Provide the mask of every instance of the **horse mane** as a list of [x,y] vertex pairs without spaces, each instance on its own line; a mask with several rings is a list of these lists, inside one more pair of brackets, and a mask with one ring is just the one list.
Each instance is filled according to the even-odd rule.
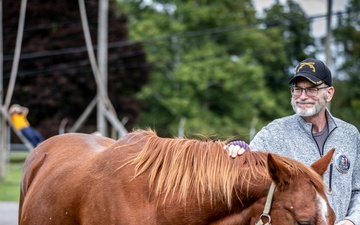
[[[134,179],[138,176],[146,172],[148,173],[149,187],[155,198],[164,195],[164,202],[170,196],[177,196],[179,201],[184,201],[190,197],[196,197],[199,202],[203,202],[206,198],[213,204],[220,201],[226,204],[231,208],[233,195],[241,196],[244,192],[248,192],[251,184],[267,181],[270,181],[266,166],[268,153],[257,151],[248,151],[241,156],[234,159],[230,157],[224,149],[226,142],[218,140],[214,141],[209,139],[202,140],[182,138],[164,138],[158,137],[155,131],[150,130],[138,130],[134,131],[135,136],[131,138],[131,143],[134,144],[145,141],[144,145],[138,153],[132,154],[125,165],[130,164],[135,166],[135,174]],[[302,174],[310,179],[318,190],[324,189],[324,185],[320,176],[315,172],[303,164],[297,161],[272,154],[280,163],[284,163],[289,169],[292,175]]]

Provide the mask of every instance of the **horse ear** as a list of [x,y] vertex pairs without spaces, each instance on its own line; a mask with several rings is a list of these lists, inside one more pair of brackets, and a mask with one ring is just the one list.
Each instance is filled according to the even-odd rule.
[[333,153],[334,155],[335,148],[332,148],[327,154],[312,164],[311,167],[312,168],[320,175],[323,176],[329,165],[332,159]]
[[287,185],[289,181],[290,177],[290,172],[286,166],[280,162],[279,162],[273,157],[271,153],[269,153],[267,157],[267,161],[268,169],[269,174],[272,180],[280,190],[283,190]]

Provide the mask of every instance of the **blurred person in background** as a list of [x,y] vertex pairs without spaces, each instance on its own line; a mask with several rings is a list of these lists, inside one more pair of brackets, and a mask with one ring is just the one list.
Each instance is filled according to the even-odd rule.
[[13,104],[9,109],[9,111],[12,123],[15,128],[16,129],[20,131],[32,144],[35,147],[44,140],[44,137],[36,130],[32,127],[30,125],[29,121],[27,120],[27,116],[30,110],[26,107],[21,106],[18,104]]

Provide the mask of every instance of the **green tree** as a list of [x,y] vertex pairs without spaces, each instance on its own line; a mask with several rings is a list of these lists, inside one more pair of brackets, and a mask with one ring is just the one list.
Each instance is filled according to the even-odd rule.
[[129,13],[130,39],[143,42],[148,58],[152,63],[151,83],[143,88],[139,96],[146,105],[139,126],[152,126],[160,133],[165,135],[176,134],[181,119],[186,118],[185,130],[187,135],[197,133],[209,135],[215,134],[225,137],[239,136],[248,141],[249,128],[254,121],[258,121],[257,127],[260,128],[275,118],[289,114],[291,110],[289,103],[290,96],[287,85],[292,65],[304,56],[308,47],[313,44],[309,34],[310,30],[304,12],[292,1],[286,5],[297,12],[283,10],[284,6],[277,4],[266,12],[264,19],[258,20],[251,0],[243,1],[218,0],[198,1],[153,1],[147,5],[145,1],[119,0],[119,11]]
[[288,84],[287,82],[293,74],[294,68],[298,62],[308,57],[314,57],[316,49],[314,42],[316,41],[310,36],[310,24],[306,14],[300,6],[300,5],[292,0],[288,0],[284,5],[277,1],[269,8],[264,10],[265,17],[261,20],[265,25],[264,31],[266,35],[272,37],[274,44],[268,49],[267,54],[264,54],[259,57],[259,61],[264,65],[265,73],[266,85],[271,87],[272,93],[276,93],[274,96],[278,105],[283,106],[281,111],[277,111],[270,115],[269,119],[280,116],[284,116],[293,112],[289,105],[290,94],[287,88]]
[[359,73],[360,69],[360,32],[358,28],[360,24],[360,17],[359,13],[360,7],[360,0],[350,0],[345,14],[339,13],[338,16],[338,23],[337,28],[333,31],[337,47],[340,51],[336,53],[340,66],[335,76],[336,80],[334,85],[337,92],[331,106],[332,112],[339,117],[355,125],[360,129],[360,77]]
[[166,135],[176,135],[181,118],[186,118],[185,130],[187,135],[199,133],[224,137],[239,135],[247,140],[251,121],[259,116],[261,108],[265,111],[277,109],[276,103],[269,97],[270,93],[265,85],[263,66],[252,56],[263,47],[271,45],[273,41],[255,26],[257,21],[251,1],[171,1],[171,3],[156,1],[146,6],[143,1],[120,1],[119,8],[133,13],[129,14],[130,22],[130,37],[134,40],[142,40],[147,51],[148,57],[154,66],[151,76],[151,83],[145,87],[139,97],[147,104],[140,125],[153,127],[160,133]]
[[304,11],[299,4],[292,0],[288,0],[284,5],[280,4],[278,0],[271,8],[265,10],[265,15],[264,22],[267,26],[267,28],[279,30],[282,34],[283,41],[287,49],[286,54],[290,61],[298,62],[310,56],[314,56],[316,48],[314,44],[314,39],[309,32],[311,31],[310,24],[310,20]]

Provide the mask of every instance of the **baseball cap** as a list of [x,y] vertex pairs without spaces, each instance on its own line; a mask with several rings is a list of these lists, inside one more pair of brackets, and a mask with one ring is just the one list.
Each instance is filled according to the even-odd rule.
[[22,111],[21,106],[17,104],[13,104],[9,109],[9,112],[10,114],[19,113]]
[[293,77],[289,82],[289,84],[292,84],[297,77],[303,77],[307,79],[314,84],[317,85],[324,83],[330,86],[332,86],[332,77],[331,72],[327,66],[321,61],[313,58],[307,58],[299,63],[295,69],[295,73]]

